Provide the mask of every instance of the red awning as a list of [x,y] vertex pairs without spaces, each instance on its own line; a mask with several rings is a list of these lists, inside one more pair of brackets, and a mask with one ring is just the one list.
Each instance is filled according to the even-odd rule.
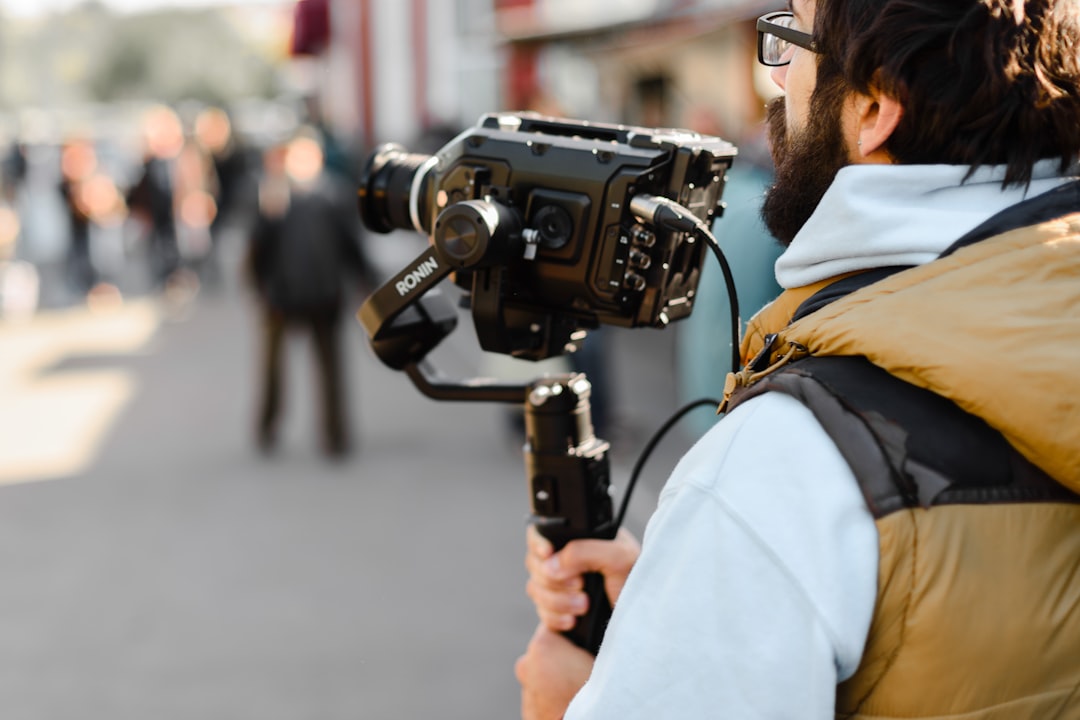
[[298,0],[294,13],[294,21],[291,48],[291,55],[318,55],[328,46],[330,38],[330,13],[329,0]]

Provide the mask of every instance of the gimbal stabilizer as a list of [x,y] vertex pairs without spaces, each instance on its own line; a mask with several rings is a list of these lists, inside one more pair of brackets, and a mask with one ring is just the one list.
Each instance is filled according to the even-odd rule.
[[[398,145],[383,145],[367,160],[358,194],[361,219],[375,233],[408,228],[428,235],[432,244],[367,299],[358,314],[377,356],[391,368],[405,371],[419,390],[433,399],[524,404],[526,432],[525,461],[536,527],[559,549],[573,538],[613,538],[626,504],[615,517],[609,490],[608,444],[595,437],[591,419],[589,382],[581,373],[547,377],[524,386],[476,380],[447,381],[425,359],[456,326],[457,312],[434,287],[455,272],[455,284],[468,289],[471,313],[482,349],[535,361],[573,350],[587,330],[603,324],[662,327],[688,315],[693,308],[706,246],[718,255],[731,294],[733,334],[739,326],[730,272],[707,225],[721,212],[721,196],[736,149],[724,140],[683,130],[646,128],[549,118],[524,112],[486,115],[433,156],[410,154]],[[579,645],[596,653],[611,611],[599,575],[585,578],[591,609],[567,635]]]
[[[576,373],[544,377],[526,385],[504,384],[475,380],[447,381],[424,358],[456,325],[456,310],[432,287],[448,275],[452,267],[443,253],[448,238],[437,231],[432,245],[408,267],[377,290],[362,306],[358,315],[369,336],[373,350],[386,365],[405,372],[420,391],[432,399],[523,404],[526,436],[524,454],[533,518],[539,530],[557,549],[576,538],[613,538],[615,529],[608,456],[609,444],[594,435],[589,398],[591,388],[584,374]],[[579,646],[597,653],[611,610],[600,575],[586,576],[586,591],[590,599],[589,611],[567,635]],[[417,277],[415,268],[431,268],[429,273],[417,280],[413,290],[402,295],[398,289],[407,277]]]

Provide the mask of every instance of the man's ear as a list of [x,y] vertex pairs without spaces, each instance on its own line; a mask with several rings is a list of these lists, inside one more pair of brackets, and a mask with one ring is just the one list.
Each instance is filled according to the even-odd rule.
[[864,158],[873,160],[870,156],[878,152],[885,152],[883,146],[895,130],[903,115],[903,107],[897,99],[885,93],[875,92],[869,96],[862,96],[859,103],[858,132],[858,152]]

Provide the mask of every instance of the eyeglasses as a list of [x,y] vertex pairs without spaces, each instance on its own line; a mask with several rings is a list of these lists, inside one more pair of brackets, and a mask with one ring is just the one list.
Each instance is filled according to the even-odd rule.
[[759,18],[756,25],[758,36],[758,61],[767,66],[782,66],[791,62],[791,47],[797,46],[817,53],[817,45],[811,34],[793,29],[794,13],[783,11],[768,14]]

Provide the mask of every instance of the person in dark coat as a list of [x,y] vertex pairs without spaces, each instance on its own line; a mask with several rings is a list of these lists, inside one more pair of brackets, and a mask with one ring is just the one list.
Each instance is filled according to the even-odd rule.
[[283,345],[288,330],[297,329],[310,333],[314,346],[320,385],[323,450],[330,456],[343,456],[349,449],[340,340],[344,304],[353,282],[364,278],[364,266],[359,246],[359,219],[346,191],[325,171],[322,147],[314,136],[302,133],[284,145],[270,149],[264,160],[264,173],[259,190],[259,211],[251,237],[249,268],[260,306],[263,335],[261,390],[257,421],[257,444],[265,453],[275,449],[283,391]]

